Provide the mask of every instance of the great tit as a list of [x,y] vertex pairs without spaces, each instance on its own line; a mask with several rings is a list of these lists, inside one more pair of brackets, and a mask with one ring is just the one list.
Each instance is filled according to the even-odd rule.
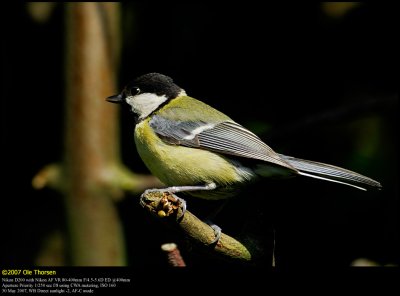
[[108,102],[123,104],[132,110],[136,122],[134,137],[138,153],[151,172],[170,188],[165,189],[171,192],[186,192],[196,197],[215,200],[228,198],[237,194],[242,187],[261,177],[287,177],[299,175],[348,185],[363,190],[370,188],[381,188],[380,183],[363,175],[338,167],[327,164],[296,158],[276,153],[256,135],[224,114],[204,103],[191,97],[169,77],[158,73],[150,73],[139,77],[125,87],[121,93],[107,98]]

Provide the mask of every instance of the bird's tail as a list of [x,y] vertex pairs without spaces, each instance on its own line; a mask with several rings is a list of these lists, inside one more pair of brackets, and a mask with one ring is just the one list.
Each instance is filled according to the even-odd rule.
[[280,157],[296,169],[298,170],[299,174],[305,176],[329,181],[347,185],[363,190],[366,190],[370,188],[374,188],[379,189],[382,187],[380,183],[370,178],[346,169],[327,164],[306,160],[300,159],[285,155],[279,154]]

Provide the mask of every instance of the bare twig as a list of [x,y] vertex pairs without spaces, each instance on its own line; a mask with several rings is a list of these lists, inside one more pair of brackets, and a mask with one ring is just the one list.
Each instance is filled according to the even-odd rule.
[[[151,175],[147,175],[137,174],[132,172],[122,165],[118,164],[110,164],[107,169],[104,170],[105,173],[102,177],[102,184],[110,190],[111,196],[114,200],[118,201],[125,196],[124,192],[129,192],[133,194],[138,194],[149,188],[158,188],[162,186],[162,183],[155,177]],[[46,187],[57,190],[61,192],[66,192],[65,183],[65,175],[63,163],[52,163],[42,168],[32,179],[32,186],[36,189],[42,189]]]
[[252,254],[254,247],[250,245],[246,246],[234,238],[222,233],[219,241],[214,245],[209,245],[214,241],[215,235],[214,231],[210,226],[203,222],[187,210],[182,217],[182,209],[180,199],[176,198],[176,196],[166,192],[154,191],[156,192],[147,192],[142,197],[141,202],[145,209],[160,219],[171,225],[175,226],[182,231],[190,240],[204,249],[222,258],[233,262],[250,263],[254,263],[255,256]]
[[176,244],[174,243],[166,243],[161,246],[162,251],[166,253],[169,265],[175,267],[185,267],[186,265],[184,261]]

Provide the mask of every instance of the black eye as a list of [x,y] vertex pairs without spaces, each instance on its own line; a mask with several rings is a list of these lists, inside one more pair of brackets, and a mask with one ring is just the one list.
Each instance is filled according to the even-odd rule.
[[139,94],[140,93],[140,89],[137,87],[132,87],[130,90],[130,94],[133,96]]

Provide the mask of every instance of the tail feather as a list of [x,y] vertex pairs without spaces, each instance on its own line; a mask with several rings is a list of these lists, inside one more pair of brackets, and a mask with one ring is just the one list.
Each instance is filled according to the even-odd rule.
[[327,164],[306,160],[300,159],[285,155],[279,154],[280,157],[287,162],[292,166],[299,171],[299,174],[305,176],[329,181],[343,184],[367,191],[367,188],[376,188],[378,189],[382,187],[380,183],[370,178],[354,172],[342,168]]

